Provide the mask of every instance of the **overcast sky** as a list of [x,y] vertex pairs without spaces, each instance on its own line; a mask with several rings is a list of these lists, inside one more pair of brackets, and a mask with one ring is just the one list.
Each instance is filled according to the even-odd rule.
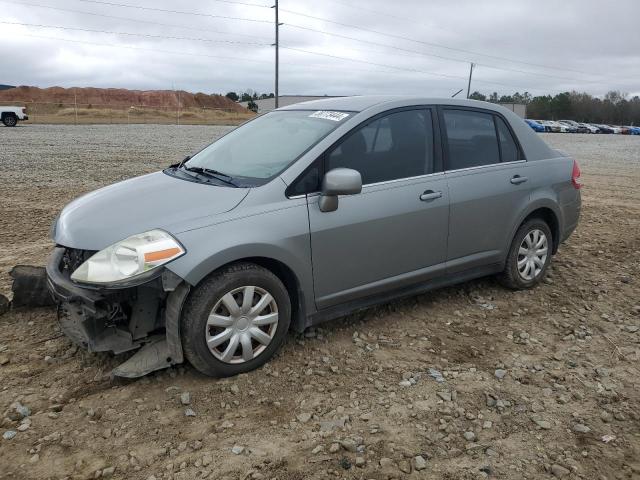
[[[572,90],[586,91],[598,96],[613,88],[634,95],[640,95],[640,0],[563,0],[394,0],[280,0],[280,93],[342,95],[383,93],[449,96],[466,86],[470,60],[476,63],[471,91],[508,93],[528,91],[534,95]],[[253,89],[261,93],[274,91],[274,10],[265,6],[272,0],[236,0],[247,5],[211,0],[0,0],[0,21],[44,25],[119,33],[105,33],[0,23],[0,82],[14,85],[119,87],[141,89],[179,89],[212,93]],[[130,8],[126,5],[205,14],[199,15]],[[328,35],[303,28],[325,31],[335,35]],[[237,17],[251,21],[219,17]]]

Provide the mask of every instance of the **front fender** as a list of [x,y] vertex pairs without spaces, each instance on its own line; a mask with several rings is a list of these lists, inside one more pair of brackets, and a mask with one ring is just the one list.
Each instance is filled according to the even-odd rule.
[[183,232],[175,235],[186,249],[187,254],[168,264],[167,268],[193,286],[197,285],[208,275],[223,266],[233,262],[256,257],[278,261],[290,269],[296,277],[307,306],[314,306],[308,217],[306,199],[298,199],[282,208],[247,216],[205,227]]

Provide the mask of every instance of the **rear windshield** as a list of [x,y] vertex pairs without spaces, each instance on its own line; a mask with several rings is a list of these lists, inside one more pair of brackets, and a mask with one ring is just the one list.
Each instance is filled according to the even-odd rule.
[[274,111],[261,116],[241,126],[224,136],[195,155],[185,164],[189,167],[200,167],[217,171],[232,177],[259,179],[268,179],[278,174],[310,148],[349,118],[353,113],[347,112],[307,110],[297,111]]

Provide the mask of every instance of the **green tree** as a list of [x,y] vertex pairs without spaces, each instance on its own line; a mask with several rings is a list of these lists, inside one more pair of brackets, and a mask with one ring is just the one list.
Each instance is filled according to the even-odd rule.
[[227,93],[226,94],[225,96],[235,102],[237,102],[239,99],[240,98],[236,92],[232,91],[231,91]]
[[471,99],[475,100],[486,101],[487,97],[483,94],[477,91],[475,91],[468,97]]
[[247,108],[252,111],[256,113],[258,112],[258,106],[252,99],[248,101],[248,103]]
[[555,95],[551,102],[551,107],[552,117],[554,120],[561,119],[570,119],[574,116],[569,92],[565,92]]

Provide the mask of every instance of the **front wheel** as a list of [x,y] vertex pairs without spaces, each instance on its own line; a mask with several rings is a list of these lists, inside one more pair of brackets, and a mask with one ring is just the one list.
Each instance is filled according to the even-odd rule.
[[278,277],[268,270],[252,263],[239,263],[213,274],[194,290],[186,302],[181,321],[181,332],[183,348],[187,360],[203,374],[215,377],[227,377],[250,371],[266,363],[277,351],[285,339],[290,322],[291,308],[288,292]]
[[498,277],[499,281],[505,286],[512,289],[526,289],[534,287],[542,281],[546,273],[551,260],[553,240],[550,229],[546,222],[540,219],[534,218],[524,223],[518,230],[512,242],[507,258],[504,271]]
[[18,120],[16,115],[12,114],[8,114],[3,117],[2,121],[6,127],[13,127],[17,125]]

